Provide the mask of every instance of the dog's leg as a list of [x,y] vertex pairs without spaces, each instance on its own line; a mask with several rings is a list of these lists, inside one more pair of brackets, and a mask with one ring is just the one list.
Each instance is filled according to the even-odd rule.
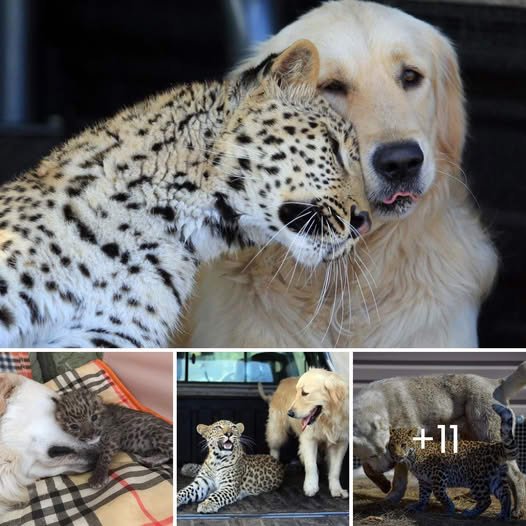
[[286,415],[281,414],[281,412],[270,407],[266,430],[266,438],[268,446],[270,450],[270,455],[279,461],[279,455],[280,449],[287,440],[288,439]]
[[372,482],[376,484],[379,489],[384,493],[388,493],[391,489],[391,483],[384,474],[376,471],[370,466],[366,463],[363,463],[363,469],[365,474]]
[[519,468],[516,461],[511,461],[507,463],[508,467],[508,481],[513,497],[514,504],[512,514],[513,518],[518,519],[524,517],[526,514],[526,481],[523,474]]
[[394,504],[399,503],[403,497],[405,493],[407,487],[408,479],[408,469],[406,465],[402,464],[396,464],[394,469],[394,473],[391,491],[388,494],[385,499]]
[[339,443],[334,445],[329,446],[327,450],[327,457],[329,470],[328,474],[329,488],[332,497],[337,497],[348,498],[348,491],[342,488],[340,482],[340,475],[343,459],[348,447],[348,443]]
[[319,480],[317,466],[317,441],[300,436],[300,440],[299,453],[305,469],[305,478],[303,487],[305,495],[310,496],[314,496],[319,490]]

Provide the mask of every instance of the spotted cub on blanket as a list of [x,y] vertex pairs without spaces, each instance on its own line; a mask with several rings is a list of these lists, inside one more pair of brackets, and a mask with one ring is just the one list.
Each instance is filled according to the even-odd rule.
[[490,506],[492,493],[499,499],[501,506],[500,519],[509,520],[511,516],[511,495],[507,480],[507,460],[517,459],[518,450],[513,434],[513,412],[509,408],[499,404],[493,404],[493,408],[501,417],[501,442],[490,443],[479,441],[460,440],[458,444],[458,452],[454,454],[452,442],[446,442],[445,454],[441,452],[441,445],[437,442],[427,443],[424,450],[412,439],[419,433],[417,429],[391,429],[389,442],[387,448],[394,461],[400,463],[404,463],[419,481],[419,502],[408,507],[408,511],[424,511],[432,492],[450,514],[455,513],[455,505],[446,492],[448,487],[468,487],[477,503],[475,507],[462,513],[463,517],[475,517],[481,514]]
[[114,455],[120,450],[132,454],[138,462],[148,467],[153,467],[170,462],[173,457],[173,430],[172,426],[151,414],[112,404],[104,404],[98,395],[85,388],[68,391],[54,399],[56,406],[55,417],[62,429],[93,448],[98,456],[93,473],[88,481],[91,488],[101,488],[107,484],[109,466]]
[[[197,426],[197,432],[206,439],[209,452],[204,464],[200,468],[194,481],[177,494],[177,507],[192,502],[200,502],[197,509],[198,513],[213,513],[225,506],[242,499],[247,496],[254,495],[275,490],[282,484],[284,473],[284,467],[275,459],[269,455],[246,455],[241,444],[241,437],[245,426],[241,423],[235,424],[226,420],[220,420],[209,426],[201,424]],[[195,465],[191,464],[192,468],[187,472],[191,473]]]

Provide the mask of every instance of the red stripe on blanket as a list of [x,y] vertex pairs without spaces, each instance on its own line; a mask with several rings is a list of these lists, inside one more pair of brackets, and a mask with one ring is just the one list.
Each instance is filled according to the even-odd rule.
[[146,523],[141,526],[166,526],[173,525],[173,516],[171,516],[167,518],[158,522],[152,523]]
[[132,399],[128,398],[125,394],[121,389],[119,384],[113,380],[105,369],[101,369],[102,374],[108,382],[113,388],[115,392],[118,396],[122,404],[133,409],[137,409]]
[[110,476],[119,483],[133,496],[144,515],[151,521],[152,526],[160,526],[161,524],[146,508],[144,504],[134,488],[125,480],[115,473],[112,473]]

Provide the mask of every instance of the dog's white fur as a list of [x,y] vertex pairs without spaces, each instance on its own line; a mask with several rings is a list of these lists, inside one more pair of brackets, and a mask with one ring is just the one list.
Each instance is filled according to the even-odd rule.
[[[426,434],[439,438],[439,432],[436,426],[454,424],[458,425],[460,439],[490,441],[500,441],[500,420],[491,407],[494,400],[507,405],[514,394],[526,385],[526,361],[507,377],[500,380],[467,374],[414,377],[396,377],[372,382],[361,390],[354,398],[353,425],[353,453],[362,460],[365,473],[386,493],[390,490],[387,499],[398,503],[405,493],[408,475],[406,465],[396,464],[392,486],[383,474],[395,466],[386,449],[390,427],[411,427],[426,428]],[[510,483],[515,499],[514,516],[521,516],[526,510],[526,490],[524,478],[517,464],[514,460],[508,463]]]
[[[435,28],[396,9],[370,2],[344,0],[324,3],[285,28],[258,48],[255,54],[238,71],[258,63],[272,52],[279,52],[299,38],[309,38],[319,50],[321,62],[319,86],[331,79],[341,79],[350,86],[347,96],[326,94],[335,108],[354,123],[358,133],[366,191],[371,200],[378,190],[379,180],[371,164],[372,154],[380,142],[416,139],[425,154],[421,180],[427,190],[408,216],[390,220],[373,210],[373,229],[360,249],[358,244],[354,271],[333,270],[333,281],[338,283],[328,293],[328,300],[312,322],[324,282],[324,273],[315,274],[310,280],[289,261],[282,264],[285,254],[279,249],[267,250],[248,265],[255,253],[248,251],[236,260],[225,260],[203,271],[187,330],[190,338],[183,344],[199,347],[309,347],[332,346],[393,347],[470,347],[478,345],[476,324],[480,303],[492,285],[497,267],[496,253],[472,206],[460,166],[466,130],[462,85],[455,53],[449,41]],[[424,83],[416,90],[403,91],[395,77],[402,64],[418,67],[425,75]]]
[[[305,467],[304,492],[307,496],[314,496],[319,490],[319,479],[317,467],[317,454],[319,446],[326,448],[326,456],[328,464],[328,473],[329,491],[333,497],[348,498],[348,491],[342,488],[340,482],[340,475],[343,459],[348,448],[348,385],[339,374],[321,369],[311,369],[298,378],[293,377],[282,380],[269,402],[269,414],[266,430],[266,437],[271,455],[278,460],[280,447],[286,442],[290,430],[298,436],[300,458]],[[308,415],[317,406],[322,406],[321,415],[302,432],[301,419]],[[269,401],[269,397],[265,396],[260,386],[260,393],[265,400]],[[288,416],[288,411],[293,411],[295,418]]]
[[21,376],[0,372],[0,385],[11,384],[13,387],[6,402],[5,411],[0,418],[0,513],[13,506],[26,502],[28,498],[28,486],[40,478],[67,473],[79,473],[89,470],[89,463],[78,455],[72,454],[54,458],[50,458],[47,453],[50,446],[62,446],[78,450],[85,447],[74,438],[63,431],[56,422],[54,414],[55,405],[52,401],[54,391],[41,384]]

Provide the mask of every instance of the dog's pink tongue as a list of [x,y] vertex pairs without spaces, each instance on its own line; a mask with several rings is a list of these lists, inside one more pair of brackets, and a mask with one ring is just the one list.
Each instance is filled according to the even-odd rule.
[[302,433],[305,430],[308,425],[310,421],[310,415],[301,420],[302,428]]
[[418,196],[412,193],[408,192],[398,192],[394,194],[389,198],[384,200],[383,203],[386,204],[391,204],[395,202],[397,198],[402,197],[409,197],[414,201],[418,200]]

